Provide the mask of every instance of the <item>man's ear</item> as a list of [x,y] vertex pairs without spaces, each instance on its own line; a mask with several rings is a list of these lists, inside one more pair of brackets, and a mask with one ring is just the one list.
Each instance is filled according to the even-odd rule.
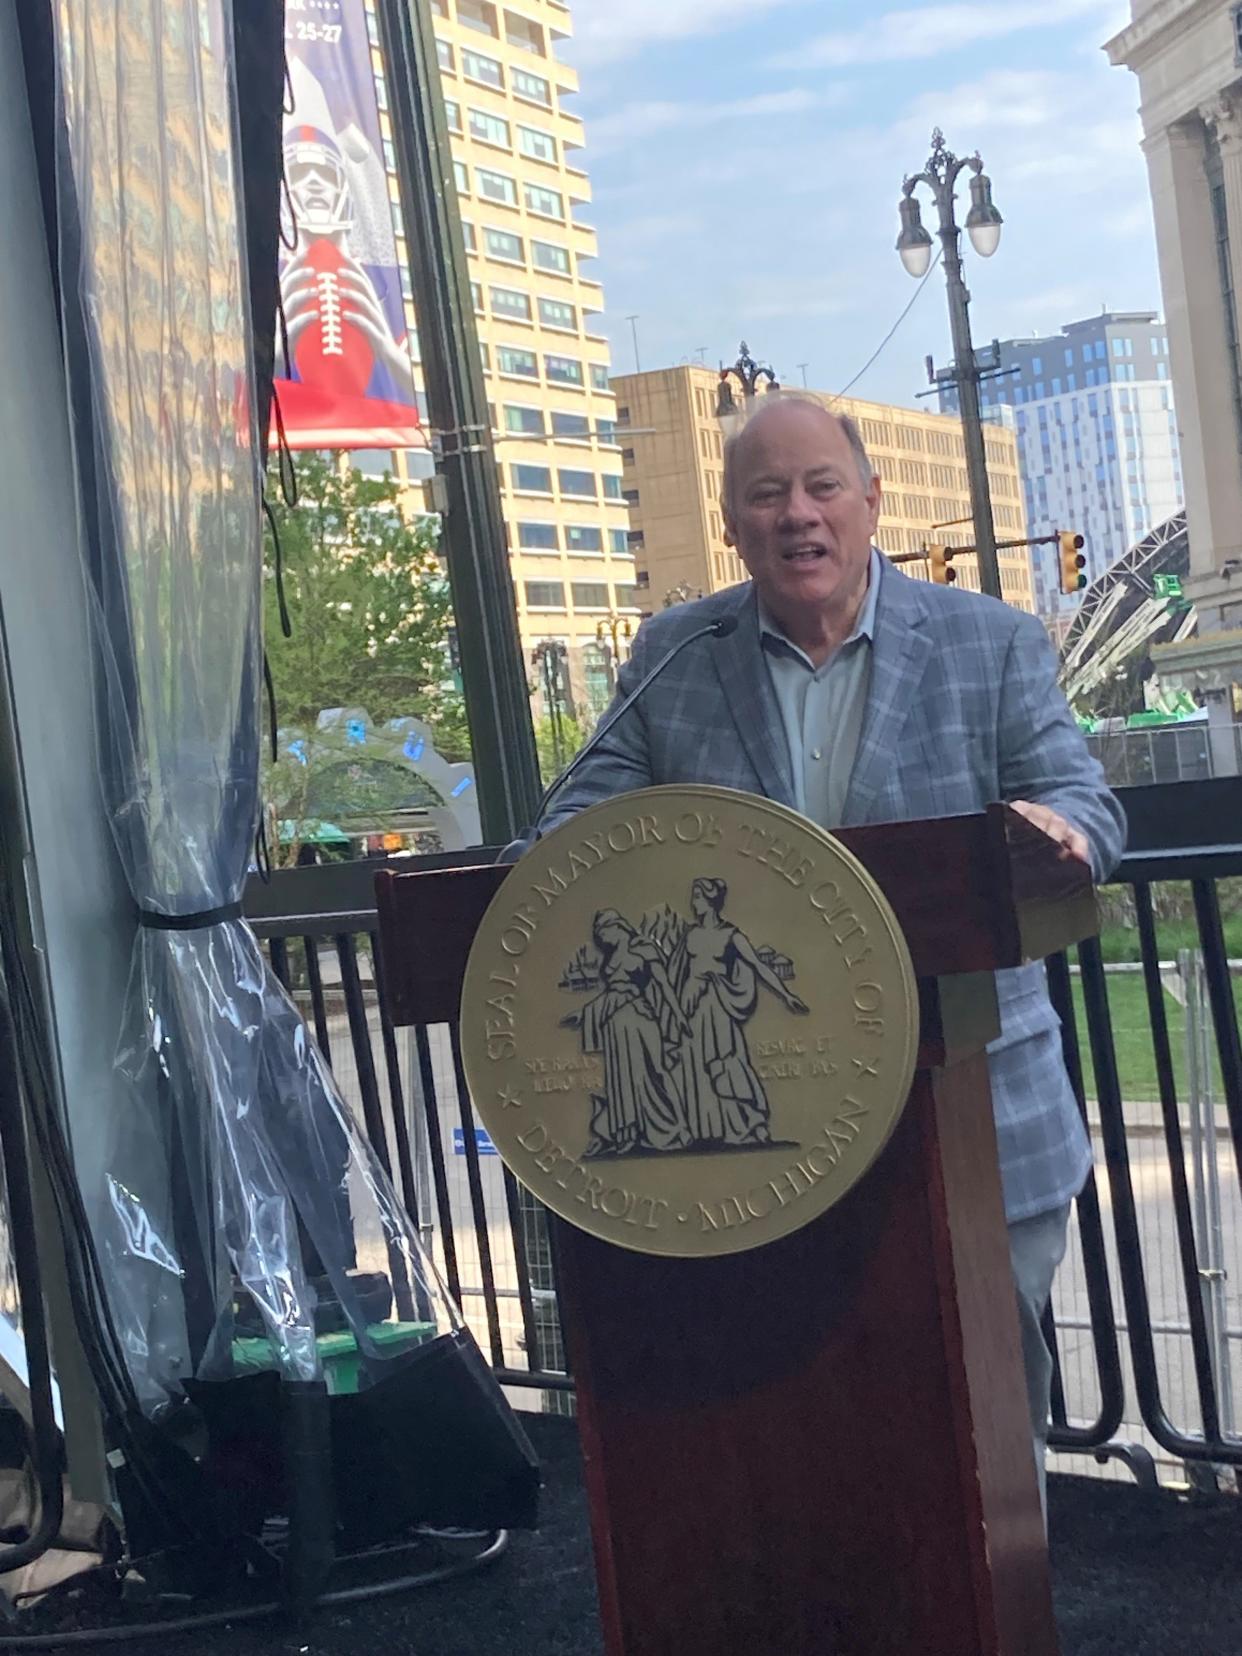
[[881,480],[877,473],[873,478],[867,497],[870,513],[870,522],[871,532],[874,537],[876,531],[881,510],[883,489]]
[[723,525],[724,527],[723,538],[726,545],[731,548],[736,548],[737,544],[736,530],[730,513],[727,508],[722,508]]

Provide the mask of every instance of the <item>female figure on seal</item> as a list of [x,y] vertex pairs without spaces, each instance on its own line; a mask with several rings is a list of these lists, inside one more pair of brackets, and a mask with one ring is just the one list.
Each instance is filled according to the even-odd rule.
[[760,985],[777,997],[790,1012],[806,1014],[807,1007],[760,957],[746,935],[722,917],[728,887],[722,879],[700,878],[693,882],[691,896],[693,919],[677,945],[670,962],[669,974],[691,1034],[683,1048],[678,1083],[690,1131],[697,1143],[735,1147],[770,1143],[770,1108],[765,1088],[751,1061],[744,1027],[756,1010]]
[[672,1075],[675,1053],[688,1031],[657,945],[641,937],[615,909],[597,913],[591,934],[600,958],[600,991],[585,1006],[562,1021],[565,1025],[581,1029],[583,1051],[600,1053],[603,1065],[603,1090],[591,1098],[594,1105],[587,1156],[619,1155],[641,1150],[665,1151],[686,1148],[693,1140]]

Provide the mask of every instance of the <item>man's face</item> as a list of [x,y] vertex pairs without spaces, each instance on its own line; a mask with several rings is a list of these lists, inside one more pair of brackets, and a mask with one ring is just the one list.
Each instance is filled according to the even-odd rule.
[[800,609],[829,611],[850,601],[863,587],[880,504],[879,482],[865,490],[853,452],[838,420],[817,407],[792,402],[765,411],[746,432],[734,457],[732,499],[725,504],[726,541],[737,549],[766,607],[777,617],[795,614]]

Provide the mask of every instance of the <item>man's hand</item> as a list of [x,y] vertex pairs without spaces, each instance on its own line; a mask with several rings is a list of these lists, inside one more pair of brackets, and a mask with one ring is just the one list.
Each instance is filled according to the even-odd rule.
[[1040,804],[1024,801],[1011,801],[1011,807],[1042,832],[1059,843],[1061,860],[1074,858],[1090,866],[1090,855],[1088,841],[1081,831],[1048,807]]

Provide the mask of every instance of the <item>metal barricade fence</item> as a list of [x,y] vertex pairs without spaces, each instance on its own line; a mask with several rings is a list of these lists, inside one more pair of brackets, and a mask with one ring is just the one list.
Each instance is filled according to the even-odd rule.
[[[1096,1151],[1095,1171],[1078,1202],[1048,1324],[1056,1356],[1051,1445],[1065,1456],[1053,1464],[1081,1471],[1122,1461],[1141,1479],[1213,1480],[1242,1462],[1234,1400],[1242,1387],[1242,1202],[1238,1151],[1242,1143],[1242,1053],[1239,1049],[1238,977],[1230,968],[1221,883],[1242,875],[1242,846],[1208,830],[1242,825],[1242,781],[1214,781],[1126,791],[1133,846],[1105,897],[1131,916],[1139,959],[1121,969],[1107,966],[1098,939],[1047,963],[1050,991],[1062,1020],[1065,1056]],[[514,1183],[476,1122],[463,1082],[455,1027],[393,1029],[385,1008],[371,888],[375,864],[292,871],[250,897],[251,916],[330,1062],[343,1093],[373,1141],[502,1383],[543,1392],[545,1407],[565,1407],[571,1389],[557,1315],[553,1272],[542,1212]],[[473,860],[468,856],[420,860],[420,866]]]

